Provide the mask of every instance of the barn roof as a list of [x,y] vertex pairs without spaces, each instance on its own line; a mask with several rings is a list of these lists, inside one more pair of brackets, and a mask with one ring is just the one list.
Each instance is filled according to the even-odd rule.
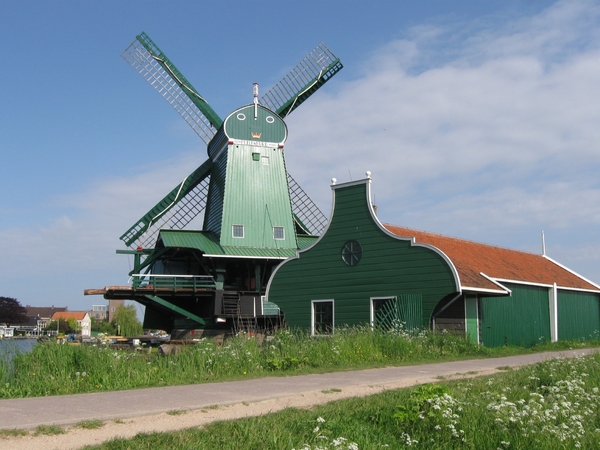
[[567,288],[600,291],[600,287],[554,261],[546,256],[489,245],[417,230],[384,224],[385,229],[398,236],[414,238],[416,242],[428,244],[437,248],[449,257],[459,274],[461,285],[464,290],[491,290],[500,291],[501,287],[489,279],[500,281],[512,281],[524,283],[532,283],[552,286],[555,282],[559,288]]

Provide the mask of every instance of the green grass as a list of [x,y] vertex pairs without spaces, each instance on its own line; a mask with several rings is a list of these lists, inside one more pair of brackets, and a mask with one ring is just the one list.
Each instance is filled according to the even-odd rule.
[[37,427],[36,428],[34,434],[35,436],[44,435],[54,435],[65,434],[66,430],[58,426],[52,425],[41,425]]
[[[368,326],[335,330],[336,334],[329,338],[315,339],[300,331],[281,330],[261,343],[256,339],[242,335],[226,340],[222,346],[208,339],[183,348],[177,355],[162,356],[126,350],[114,350],[106,347],[58,345],[51,343],[39,344],[29,353],[16,355],[11,366],[0,361],[0,398],[16,398],[119,390],[136,388],[188,384],[283,375],[317,373],[477,358],[494,357],[528,353],[535,350],[518,347],[487,348],[472,344],[462,337],[426,332],[413,336],[401,332],[393,333],[374,332]],[[535,351],[554,350],[576,347],[600,345],[599,340],[584,343],[562,342],[536,346]]]
[[85,420],[76,424],[75,427],[79,428],[88,429],[97,429],[102,427],[106,424],[105,423],[99,420]]
[[0,432],[0,439],[4,438],[15,437],[19,437],[28,435],[30,433],[26,430],[20,429],[1,429]]
[[212,423],[201,429],[191,429],[169,433],[141,434],[132,439],[116,439],[90,449],[114,450],[160,448],[180,449],[199,448],[279,450],[284,449],[401,449],[412,447],[436,450],[449,449],[534,449],[544,450],[567,449],[597,449],[600,438],[600,354],[566,360],[553,360],[491,376],[425,385],[413,388],[384,392],[373,396],[336,401],[307,410],[290,408],[278,413],[232,421]]

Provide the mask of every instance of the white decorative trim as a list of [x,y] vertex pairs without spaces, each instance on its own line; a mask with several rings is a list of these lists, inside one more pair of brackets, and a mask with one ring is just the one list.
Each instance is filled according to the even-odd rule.
[[512,291],[508,288],[505,286],[504,286],[497,281],[493,278],[489,276],[488,276],[482,272],[480,272],[480,275],[485,278],[489,281],[498,286],[503,290],[509,295],[512,295]]
[[555,342],[558,341],[558,298],[557,285],[555,282],[549,290],[548,294],[549,306],[549,316],[550,328],[551,342]]
[[543,255],[544,258],[560,267],[574,275],[580,278],[590,284],[594,286],[600,290],[600,285],[596,283],[595,283],[563,265],[554,260],[546,255]]

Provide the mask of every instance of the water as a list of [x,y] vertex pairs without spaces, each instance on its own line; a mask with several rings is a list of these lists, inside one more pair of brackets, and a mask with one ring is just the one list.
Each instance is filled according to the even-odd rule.
[[15,354],[20,353],[25,353],[31,351],[37,343],[37,339],[0,339],[0,364],[5,363],[10,364]]

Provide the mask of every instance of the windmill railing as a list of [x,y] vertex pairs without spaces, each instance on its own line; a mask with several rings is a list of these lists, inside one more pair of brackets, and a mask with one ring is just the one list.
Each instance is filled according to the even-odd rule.
[[172,275],[150,274],[133,274],[130,279],[133,289],[167,289],[175,291],[181,289],[189,289],[193,290],[204,289],[215,289],[216,285],[213,277],[206,275]]

